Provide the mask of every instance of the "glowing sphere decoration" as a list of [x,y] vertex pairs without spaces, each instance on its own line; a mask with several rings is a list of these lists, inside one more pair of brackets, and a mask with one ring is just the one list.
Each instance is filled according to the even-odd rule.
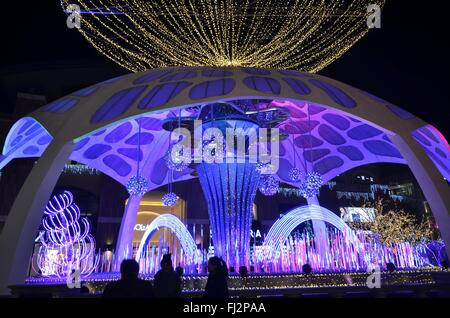
[[261,193],[266,196],[272,196],[274,195],[278,192],[279,188],[279,181],[272,175],[262,175],[260,178],[259,184],[258,188]]
[[323,180],[321,174],[314,171],[312,171],[307,173],[304,183],[300,186],[299,190],[301,195],[305,198],[311,198],[317,196],[323,184]]
[[290,169],[288,175],[289,173],[289,179],[293,182],[299,182],[301,180],[302,176],[302,174],[301,170],[295,167],[294,167]]
[[148,182],[146,178],[140,175],[135,175],[131,177],[127,183],[126,188],[128,192],[131,196],[142,196],[147,192],[148,192],[149,187]]
[[166,206],[170,207],[175,205],[177,202],[178,198],[176,194],[172,192],[169,192],[163,196],[162,199],[162,203]]
[[178,171],[179,172],[185,170],[188,166],[191,159],[190,154],[181,147],[178,149],[177,145],[175,145],[170,147],[165,157],[166,166],[170,169],[174,171]]
[[78,271],[82,277],[86,277],[92,273],[97,266],[100,259],[95,256],[95,241],[90,232],[91,225],[87,218],[80,218],[80,209],[73,201],[73,195],[70,191],[65,191],[61,194],[53,196],[46,206],[42,223],[43,231],[40,231],[38,239],[41,245],[38,252],[37,265],[40,271],[43,276],[57,276],[61,278],[66,277],[74,271]]

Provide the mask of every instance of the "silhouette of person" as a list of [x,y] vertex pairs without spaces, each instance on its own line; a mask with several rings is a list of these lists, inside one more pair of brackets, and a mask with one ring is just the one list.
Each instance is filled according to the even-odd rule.
[[208,270],[209,274],[207,282],[205,289],[204,298],[228,298],[228,286],[227,282],[228,278],[228,269],[225,262],[220,257],[214,256],[209,259],[208,264]]
[[176,298],[181,296],[181,280],[180,275],[175,272],[173,266],[171,258],[171,254],[165,254],[160,262],[161,268],[155,275],[154,280],[154,286],[155,296],[158,298]]
[[151,283],[147,281],[143,280],[138,277],[139,269],[139,265],[135,260],[131,259],[123,260],[120,267],[121,279],[117,281],[109,283],[105,288],[102,296],[105,298],[153,298],[154,296],[153,288]]

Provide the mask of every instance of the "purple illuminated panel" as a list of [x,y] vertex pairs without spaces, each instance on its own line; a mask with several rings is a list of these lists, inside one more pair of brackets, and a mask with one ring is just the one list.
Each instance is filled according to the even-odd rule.
[[319,173],[324,174],[325,174],[332,170],[340,167],[343,166],[344,162],[340,157],[335,156],[331,156],[324,159],[323,159],[314,165],[314,170]]
[[210,70],[206,70],[202,71],[202,76],[207,77],[223,77],[232,76],[233,74],[233,72],[228,70],[222,70],[212,69]]
[[162,122],[160,119],[148,117],[142,117],[144,118],[140,118],[136,119],[136,122],[141,124],[141,128],[144,129],[149,130],[158,131],[162,130]]
[[46,136],[41,137],[37,140],[37,144],[40,145],[45,145],[49,143],[52,139],[53,138],[49,135],[44,135]]
[[290,107],[289,110],[290,115],[295,118],[305,118],[308,116],[305,113],[296,107]]
[[135,134],[125,141],[126,144],[131,145],[139,145],[137,144],[144,145],[151,144],[154,139],[154,138],[153,134],[145,132],[141,132],[139,141],[139,133],[137,133]]
[[86,97],[91,95],[97,91],[98,87],[96,84],[95,86],[91,86],[80,90],[73,93],[71,94],[74,96],[82,97]]
[[343,154],[349,159],[353,161],[360,161],[364,159],[364,155],[363,154],[357,147],[351,146],[342,146],[337,148],[338,151]]
[[74,151],[80,150],[81,149],[89,142],[90,138],[85,138],[79,141],[75,144]]
[[183,71],[173,74],[169,75],[161,79],[160,82],[164,82],[175,81],[181,80],[194,78],[197,76],[197,72],[193,71]]
[[119,176],[124,177],[128,175],[131,171],[132,169],[130,165],[121,158],[116,155],[108,155],[103,158],[103,163],[110,168],[116,172]]
[[278,81],[274,79],[270,78],[254,76],[249,76],[251,77],[246,77],[243,81],[245,85],[249,88],[263,93],[272,94],[276,94],[276,95],[280,94],[281,87]]
[[417,141],[427,154],[436,166],[445,179],[450,180],[450,146],[445,138],[437,129],[430,125],[426,125],[412,132],[413,138]]
[[78,100],[74,98],[65,98],[58,100],[46,106],[42,109],[43,112],[60,113],[64,113],[68,111],[74,107],[78,102]]
[[138,78],[139,79],[134,80],[133,84],[137,85],[140,84],[147,84],[151,82],[169,74],[173,72],[172,70],[161,70],[153,72],[152,72],[143,76]]
[[294,139],[294,142],[297,147],[304,148],[317,147],[322,145],[323,143],[323,141],[313,136],[312,136],[302,135],[304,136],[300,136]]
[[84,153],[83,156],[87,159],[92,159],[90,160],[96,159],[105,153],[111,150],[112,148],[111,146],[102,144],[95,144],[87,149]]
[[37,123],[34,125],[29,129],[25,132],[25,136],[29,136],[39,131],[43,130],[43,127],[38,123]]
[[35,123],[36,122],[32,119],[28,119],[30,120],[26,120],[26,122],[22,125],[17,133],[19,135],[26,131],[29,127]]
[[362,140],[374,137],[379,135],[383,133],[383,132],[369,125],[365,124],[358,126],[351,129],[347,132],[348,136],[353,139],[356,140]]
[[309,95],[311,92],[311,90],[305,83],[298,79],[287,78],[283,78],[284,81],[291,87],[293,91],[300,95]]
[[97,123],[105,121],[110,120],[125,113],[133,104],[136,100],[145,90],[147,86],[140,86],[126,89],[116,93],[105,102],[96,112],[92,117],[90,123]]
[[160,158],[155,164],[151,174],[150,181],[155,184],[159,185],[163,182],[166,177],[168,170],[166,163],[164,158]]
[[323,125],[320,125],[318,130],[319,134],[324,140],[333,145],[341,145],[345,143],[346,142],[345,138],[341,137],[343,136],[335,130],[329,126],[325,124],[321,124]]
[[308,150],[304,151],[303,155],[305,159],[306,160],[310,162],[314,162],[324,157],[329,154],[330,154],[331,151],[328,149],[311,149],[313,150]]
[[142,161],[143,158],[143,154],[142,150],[139,150],[135,148],[120,148],[116,151],[120,154],[135,161]]
[[378,155],[390,157],[402,158],[401,154],[399,152],[395,147],[388,143],[383,141],[377,140],[371,140],[363,142],[364,147],[370,152],[375,155]]
[[38,153],[39,152],[39,148],[35,146],[29,146],[23,150],[23,153],[26,155],[34,155]]
[[409,112],[395,105],[389,104],[385,106],[397,116],[402,119],[404,119],[406,120],[415,118],[415,116]]
[[129,122],[127,122],[122,124],[116,128],[106,135],[104,140],[109,143],[115,143],[120,141],[130,134],[132,130],[132,124]]
[[141,109],[150,109],[156,107],[161,106],[167,103],[176,96],[182,91],[191,85],[193,83],[182,81],[181,82],[162,84],[155,86],[140,102],[138,107]]
[[321,89],[334,101],[338,104],[344,107],[349,108],[355,108],[357,105],[355,101],[343,91],[340,89],[328,83],[315,79],[310,79],[309,82],[314,85]]
[[345,130],[349,128],[350,126],[350,122],[344,117],[339,115],[327,113],[322,116],[322,118],[335,127],[341,130]]
[[291,123],[288,123],[283,126],[283,129],[290,134],[303,134],[308,133],[311,131],[320,124],[320,122],[315,120],[311,120],[309,123],[306,119],[302,121],[295,121]]
[[226,78],[228,79],[221,79],[210,81],[203,82],[194,86],[190,91],[189,96],[192,100],[197,100],[209,97],[218,96],[223,96],[228,94],[232,92],[235,87],[235,80]]

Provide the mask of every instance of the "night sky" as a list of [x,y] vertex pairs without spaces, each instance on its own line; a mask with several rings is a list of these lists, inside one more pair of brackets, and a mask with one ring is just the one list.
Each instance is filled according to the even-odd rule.
[[[448,110],[450,106],[450,61],[450,38],[448,34],[448,18],[444,7],[440,7],[445,1],[430,0],[424,3],[404,0],[388,0],[383,12],[381,29],[372,31],[337,61],[319,73],[367,91],[402,107],[435,126],[449,139],[450,133]],[[7,7],[2,2],[1,19],[2,44],[1,73],[7,70],[22,69],[28,65],[59,63],[73,64],[82,61],[99,64],[106,67],[117,68],[113,63],[88,44],[77,31],[68,29],[65,25],[65,16],[62,11],[58,0],[32,1],[12,1]]]

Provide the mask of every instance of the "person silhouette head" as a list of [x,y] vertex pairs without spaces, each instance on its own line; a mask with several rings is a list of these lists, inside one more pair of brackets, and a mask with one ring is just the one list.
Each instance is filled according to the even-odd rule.
[[165,271],[169,271],[173,270],[173,266],[171,258],[171,254],[169,253],[170,254],[165,254],[162,259],[160,263],[161,267],[161,269]]
[[120,268],[121,275],[122,279],[134,279],[138,278],[139,270],[139,264],[133,259],[127,259],[122,261]]

